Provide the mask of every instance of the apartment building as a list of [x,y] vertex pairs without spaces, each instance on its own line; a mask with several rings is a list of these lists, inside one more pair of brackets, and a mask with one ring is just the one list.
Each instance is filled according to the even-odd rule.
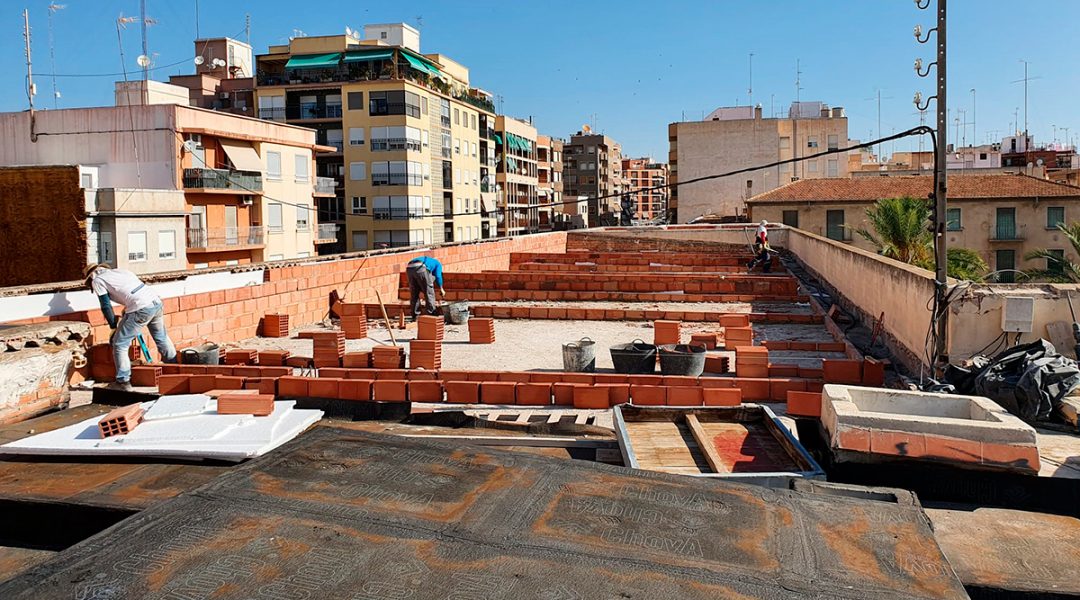
[[177,75],[169,77],[169,83],[189,90],[189,105],[251,117],[255,116],[254,85],[254,67],[252,47],[247,43],[227,37],[198,39],[194,41],[195,59],[195,73],[190,75]]
[[[746,106],[717,109],[702,121],[672,123],[668,126],[670,179],[673,184],[702,177],[843,148],[848,141],[848,123],[843,109],[818,102],[792,103],[786,118],[763,118],[761,108]],[[669,203],[677,223],[685,223],[702,216],[713,216],[722,219],[735,219],[746,214],[746,199],[797,180],[847,176],[848,157],[838,154],[738,175],[683,185],[672,189]]]
[[618,214],[621,210],[619,196],[625,189],[625,182],[622,172],[622,157],[620,144],[608,136],[583,129],[572,136],[564,148],[564,188],[567,196],[584,196],[588,198],[588,227],[618,224]]
[[486,193],[493,209],[496,195],[490,189],[490,170],[494,163],[493,131],[494,109],[489,93],[470,86],[468,69],[442,54],[420,54],[420,33],[404,23],[365,26],[362,40],[359,34],[293,38],[287,45],[270,46],[268,54],[257,55],[256,99],[260,118],[314,128],[317,142],[332,147],[334,151],[318,157],[316,175],[334,179],[334,195],[319,199],[320,217],[342,226],[336,245],[328,246],[323,252],[348,251],[481,239],[492,226],[481,205]]
[[[950,173],[948,181],[947,240],[949,246],[969,248],[979,253],[993,271],[1001,271],[997,281],[1014,283],[1017,270],[1046,267],[1045,261],[1028,261],[1022,257],[1034,249],[1049,249],[1075,262],[1080,260],[1057,225],[1080,221],[1080,188],[1022,174],[978,174]],[[878,199],[898,197],[926,198],[933,188],[932,175],[905,176],[856,177],[844,179],[801,180],[754,197],[747,202],[752,220],[767,219],[871,251],[875,248],[854,231],[867,226],[866,212]]]
[[668,174],[667,164],[654,162],[651,157],[631,159],[622,159],[622,168],[623,174],[627,181],[627,193],[634,210],[633,220],[639,222],[646,222],[666,216],[668,192],[667,188],[659,189],[651,189],[667,184]]
[[562,157],[564,150],[564,141],[544,135],[537,135],[537,194],[540,207],[539,212],[540,230],[550,230],[554,227],[554,223],[562,218],[566,213],[563,198],[563,172]]
[[[312,256],[318,244],[335,237],[331,227],[319,227],[314,214],[313,154],[318,150],[312,130],[172,103],[39,111],[33,124],[36,142],[31,141],[31,122],[29,112],[0,113],[0,129],[8,142],[0,148],[0,166],[29,165],[79,165],[81,188],[93,197],[87,202],[87,237],[98,260],[142,272],[231,265]],[[186,89],[152,81],[140,94],[134,83],[118,85],[117,98],[123,102],[187,100]]]
[[495,120],[495,136],[497,160],[496,174],[497,192],[499,196],[497,213],[499,235],[505,237],[538,232],[540,228],[540,220],[538,195],[537,130],[528,122],[499,114]]

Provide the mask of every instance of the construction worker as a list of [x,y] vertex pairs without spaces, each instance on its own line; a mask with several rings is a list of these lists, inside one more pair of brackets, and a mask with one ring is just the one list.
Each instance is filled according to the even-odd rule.
[[[177,352],[165,329],[163,318],[163,305],[160,297],[134,274],[125,270],[111,268],[107,265],[95,263],[87,266],[83,273],[86,282],[98,298],[102,312],[113,331],[110,341],[112,347],[116,370],[116,383],[111,386],[115,389],[130,390],[131,365],[129,355],[130,345],[143,328],[148,328],[164,363],[176,363]],[[112,307],[113,301],[124,306],[124,314],[117,320]]]
[[420,313],[420,294],[424,293],[425,303],[425,314],[432,315],[436,313],[434,284],[438,285],[439,295],[445,298],[445,292],[443,288],[443,268],[441,262],[434,258],[427,256],[423,256],[413,259],[408,263],[406,271],[410,289],[410,303],[412,319],[416,319]]
[[751,273],[758,264],[763,264],[763,273],[769,273],[771,269],[771,250],[768,240],[768,221],[762,220],[759,224],[755,237],[754,244],[754,250],[755,258],[748,264],[748,268]]

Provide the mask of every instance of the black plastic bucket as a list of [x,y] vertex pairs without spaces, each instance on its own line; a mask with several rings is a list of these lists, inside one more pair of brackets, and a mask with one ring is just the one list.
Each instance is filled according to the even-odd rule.
[[468,301],[458,301],[445,304],[443,307],[444,320],[446,324],[462,325],[467,323],[470,317],[470,311]]
[[565,372],[595,372],[595,342],[586,337],[576,342],[572,342],[562,345],[562,351]]
[[659,350],[661,373],[665,375],[694,376],[700,376],[703,372],[707,348],[703,345],[673,344],[659,346]]
[[205,343],[201,345],[191,348],[184,349],[179,352],[180,360],[181,364],[196,364],[215,365],[219,364],[219,347],[215,344],[209,343]]
[[610,352],[615,372],[623,374],[649,374],[654,373],[657,359],[657,346],[646,343],[640,339],[636,339],[628,344],[621,344],[610,347]]

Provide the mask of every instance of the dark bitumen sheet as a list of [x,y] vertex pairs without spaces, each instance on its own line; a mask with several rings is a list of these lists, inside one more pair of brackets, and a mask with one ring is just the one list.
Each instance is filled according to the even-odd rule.
[[934,540],[925,516],[918,507],[665,475],[496,450],[321,427],[309,432],[273,453],[234,469],[201,488],[155,506],[70,549],[24,575],[0,585],[0,598],[451,598],[560,599],[595,598],[967,598]]

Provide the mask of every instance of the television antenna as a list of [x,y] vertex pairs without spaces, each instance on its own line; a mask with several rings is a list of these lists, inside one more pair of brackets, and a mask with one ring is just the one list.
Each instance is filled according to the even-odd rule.
[[58,107],[58,100],[61,96],[57,86],[55,72],[55,50],[53,20],[53,15],[66,7],[66,5],[51,3],[48,6],[48,37],[50,53],[50,59],[52,75],[52,81],[54,109]]

